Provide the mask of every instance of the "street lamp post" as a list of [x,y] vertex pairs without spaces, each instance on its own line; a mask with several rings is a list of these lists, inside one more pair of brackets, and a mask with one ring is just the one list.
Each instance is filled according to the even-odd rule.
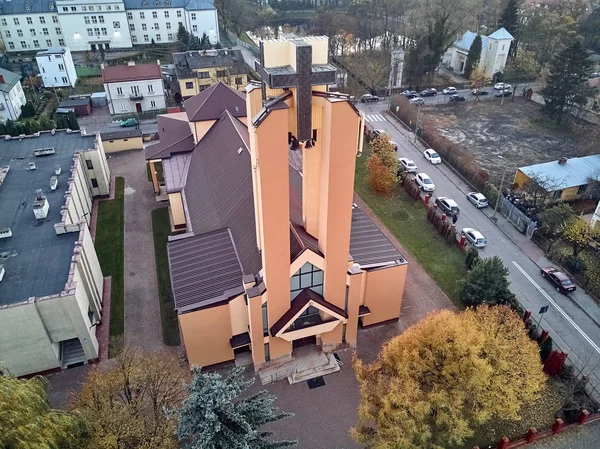
[[[496,217],[497,211],[502,194],[502,190],[505,176],[508,169],[508,165],[507,167],[506,165],[501,179],[500,188],[497,198],[492,219],[494,221],[496,221]],[[501,159],[504,159],[501,155],[497,156]]]
[[415,125],[415,129],[414,133],[413,142],[416,142],[417,136],[417,132],[418,128],[420,111],[421,106],[420,104],[418,105],[416,121]]

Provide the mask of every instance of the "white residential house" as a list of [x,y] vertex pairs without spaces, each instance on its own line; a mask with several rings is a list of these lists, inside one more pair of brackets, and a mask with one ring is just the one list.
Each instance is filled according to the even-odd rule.
[[26,104],[26,98],[20,82],[21,76],[10,71],[0,68],[0,117],[3,121],[8,119],[13,120],[17,120],[21,114],[21,106]]
[[80,51],[116,48],[130,48],[136,44],[163,43],[175,41],[179,22],[191,33],[200,37],[205,32],[213,44],[219,41],[219,30],[217,12],[212,0],[94,0],[90,2],[83,0],[2,0],[0,4],[0,34],[8,53],[67,46],[73,51]]
[[107,95],[109,110],[112,115],[118,114],[137,113],[162,110],[166,109],[165,91],[161,73],[160,60],[155,64],[146,64],[136,65],[131,61],[127,65],[107,66],[102,65],[102,74],[105,91]]
[[[482,52],[480,58],[478,67],[484,70],[491,79],[495,73],[504,71],[509,50],[513,37],[505,28],[501,28],[488,36],[481,36],[482,40]],[[477,34],[468,30],[447,51],[443,58],[443,64],[447,67],[451,67],[454,71],[462,74],[464,71],[468,53]]]
[[77,76],[70,49],[62,47],[63,48],[51,48],[37,53],[36,58],[41,78],[45,87],[65,87],[69,86],[74,87],[77,80]]

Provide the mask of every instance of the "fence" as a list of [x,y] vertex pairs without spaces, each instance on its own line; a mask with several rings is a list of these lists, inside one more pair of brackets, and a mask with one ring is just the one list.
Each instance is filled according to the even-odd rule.
[[537,226],[537,222],[528,217],[506,198],[502,196],[500,197],[499,212],[505,217],[518,229],[529,238],[531,238]]
[[156,115],[165,114],[168,112],[167,109],[158,109],[150,111],[120,114],[116,114],[112,116],[112,121],[121,121],[126,120],[130,118],[135,118],[139,120],[147,120],[156,119]]

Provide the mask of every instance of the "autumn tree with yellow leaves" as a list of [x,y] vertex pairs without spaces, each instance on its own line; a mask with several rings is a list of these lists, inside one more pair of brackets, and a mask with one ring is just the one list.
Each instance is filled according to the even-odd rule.
[[171,411],[178,407],[186,396],[186,383],[189,379],[189,369],[181,365],[176,356],[166,352],[145,353],[133,347],[125,347],[119,356],[104,365],[93,367],[86,379],[82,389],[72,402],[71,407],[75,413],[87,422],[91,431],[91,438],[87,447],[97,449],[174,449],[179,448],[175,434],[175,418]]
[[353,365],[360,387],[359,423],[352,431],[353,439],[373,449],[393,448],[400,449],[438,449],[460,445],[474,433],[473,428],[492,419],[518,420],[521,406],[536,399],[545,383],[538,347],[527,335],[522,320],[506,306],[490,307],[481,306],[458,314],[448,311],[432,314],[385,344],[375,362],[367,365],[354,354]]
[[399,166],[398,158],[396,152],[395,146],[391,143],[386,135],[382,135],[373,140],[370,144],[371,152],[367,162],[367,167],[369,178],[370,187],[377,192],[384,194],[390,194],[396,185],[398,179],[397,175]]

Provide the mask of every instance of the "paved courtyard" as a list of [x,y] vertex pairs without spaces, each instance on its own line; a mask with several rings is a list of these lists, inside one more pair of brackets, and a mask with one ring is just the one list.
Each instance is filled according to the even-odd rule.
[[153,349],[163,346],[155,262],[151,217],[151,210],[166,206],[156,201],[151,184],[148,180],[143,149],[111,154],[108,162],[112,175],[124,177],[125,182],[124,239],[124,256],[125,328],[125,343],[145,349]]

